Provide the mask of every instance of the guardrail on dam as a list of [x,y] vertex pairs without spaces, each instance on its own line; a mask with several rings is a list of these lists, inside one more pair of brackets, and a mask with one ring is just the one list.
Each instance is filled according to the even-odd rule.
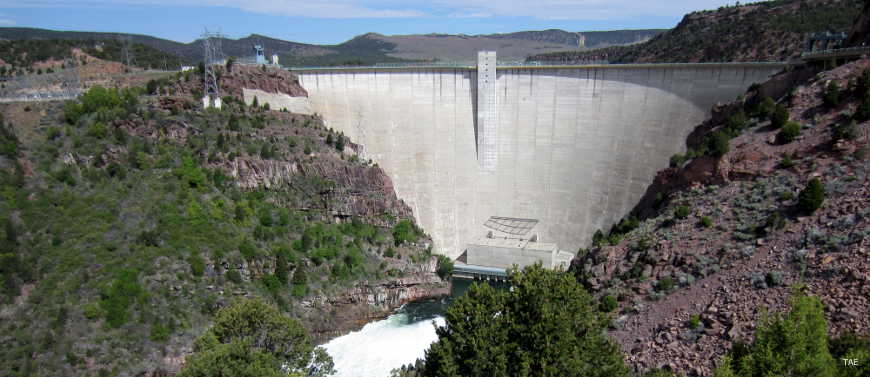
[[[750,84],[763,81],[785,64],[729,64],[695,64],[498,67],[494,86],[485,91],[496,96],[478,104],[478,70],[472,67],[321,69],[294,71],[309,94],[311,110],[322,115],[327,126],[346,133],[354,142],[365,145],[366,156],[379,164],[392,177],[397,194],[410,205],[419,223],[435,240],[436,251],[455,258],[469,241],[483,234],[483,224],[491,215],[540,219],[538,234],[542,241],[559,243],[559,248],[573,252],[587,244],[595,230],[607,228],[630,212],[658,171],[667,166],[671,155],[684,152],[686,135],[708,117],[712,104],[736,99]],[[478,120],[480,112],[489,113],[481,125]]]

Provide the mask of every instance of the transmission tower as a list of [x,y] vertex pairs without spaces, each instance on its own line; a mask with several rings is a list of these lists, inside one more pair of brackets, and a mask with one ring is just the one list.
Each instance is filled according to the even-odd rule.
[[130,36],[119,36],[119,41],[121,45],[122,51],[122,57],[125,63],[128,67],[132,67],[133,64],[135,64],[135,57],[131,47],[131,40]]
[[221,47],[221,42],[223,35],[219,32],[210,32],[206,29],[202,35],[204,50],[204,66],[205,70],[203,73],[204,86],[203,95],[203,102],[204,108],[212,107],[221,108],[221,102],[217,75],[213,65],[222,64],[224,59]]

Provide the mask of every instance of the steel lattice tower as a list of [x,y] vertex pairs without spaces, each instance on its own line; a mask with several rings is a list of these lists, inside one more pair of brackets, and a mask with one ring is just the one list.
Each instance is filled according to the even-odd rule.
[[126,66],[131,67],[135,64],[135,58],[134,54],[132,50],[132,42],[130,36],[119,36],[118,39],[121,45],[122,53],[122,57]]
[[205,108],[212,107],[212,99],[215,107],[219,108],[221,107],[218,81],[216,72],[213,66],[217,64],[222,64],[223,59],[223,55],[221,47],[221,40],[224,36],[219,32],[210,32],[206,29],[202,35],[204,50],[204,66],[205,70],[203,73],[204,86],[203,91],[203,103]]

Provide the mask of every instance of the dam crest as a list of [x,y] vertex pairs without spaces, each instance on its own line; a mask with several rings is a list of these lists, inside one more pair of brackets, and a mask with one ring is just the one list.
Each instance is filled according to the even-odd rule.
[[562,249],[572,252],[588,244],[595,230],[606,229],[629,213],[660,169],[667,167],[672,154],[685,152],[685,137],[709,116],[710,107],[742,95],[750,84],[763,81],[784,67],[780,64],[756,63],[556,66],[497,66],[495,52],[481,52],[476,67],[347,68],[294,70],[310,97],[304,106],[323,116],[326,126],[342,132],[365,149],[365,155],[383,168],[392,179],[397,195],[411,207],[417,222],[434,238],[436,251],[456,259],[480,233],[484,222],[492,216],[540,219],[538,233],[543,241],[556,243]]

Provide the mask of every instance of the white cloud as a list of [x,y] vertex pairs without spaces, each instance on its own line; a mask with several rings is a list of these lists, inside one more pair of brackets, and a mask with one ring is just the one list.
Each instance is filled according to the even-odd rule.
[[529,17],[541,19],[594,20],[608,20],[642,16],[664,16],[679,17],[688,12],[709,9],[715,9],[721,6],[733,4],[733,0],[671,0],[649,1],[625,0],[539,0],[535,1],[523,0],[435,0],[431,2],[459,14],[491,14],[498,17]]
[[223,7],[234,8],[256,13],[282,15],[298,17],[327,18],[395,18],[426,17],[425,13],[406,5],[405,2],[389,1],[355,0],[32,0],[25,2],[18,0],[0,0],[0,8],[114,8],[128,6],[190,6]]
[[253,12],[269,14],[281,14],[291,16],[326,18],[398,18],[421,17],[426,14],[415,9],[404,7],[386,7],[374,6],[365,2],[348,0],[312,1],[288,0],[210,0],[209,4],[239,8]]
[[451,18],[492,18],[494,14],[482,12],[466,13],[460,12],[456,12],[448,15],[447,16]]
[[234,8],[257,13],[319,18],[411,18],[434,17],[478,18],[501,17],[529,17],[541,19],[585,20],[612,20],[633,17],[660,17],[664,16],[677,17],[691,11],[717,8],[734,2],[726,0],[670,0],[648,1],[626,0],[407,0],[191,0],[30,0],[25,2],[18,0],[0,0],[0,8],[47,7],[111,7],[135,5],[140,6],[169,6],[174,5],[197,6],[217,6]]

